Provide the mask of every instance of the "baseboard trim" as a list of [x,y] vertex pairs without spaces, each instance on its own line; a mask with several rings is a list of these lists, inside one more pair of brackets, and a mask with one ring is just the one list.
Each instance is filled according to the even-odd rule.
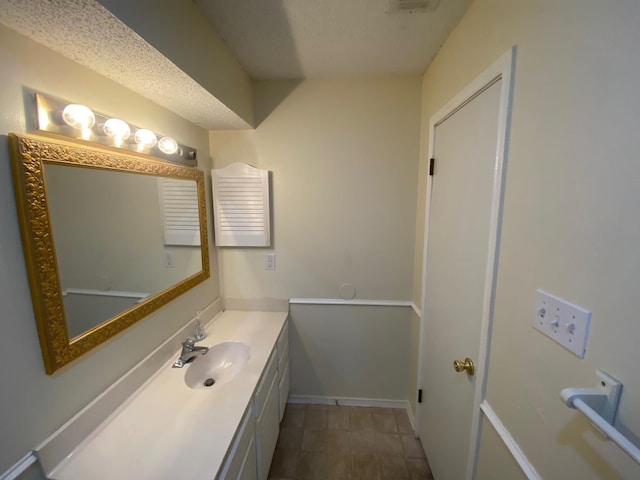
[[404,409],[409,411],[408,402],[403,400],[376,399],[362,398],[340,397],[314,396],[302,395],[290,395],[288,401],[291,404],[306,404],[331,405],[365,407],[374,407],[387,408]]
[[37,462],[37,458],[35,452],[31,451],[30,452],[23,457],[23,458],[4,473],[0,475],[0,480],[13,480],[18,478],[22,474],[30,468],[33,464]]
[[416,314],[420,319],[422,316],[421,309],[414,303],[416,302],[411,302],[411,307],[412,309]]
[[480,405],[482,411],[500,437],[507,448],[529,480],[542,480],[542,478],[535,469],[526,456],[518,444],[501,421],[495,412],[485,399]]

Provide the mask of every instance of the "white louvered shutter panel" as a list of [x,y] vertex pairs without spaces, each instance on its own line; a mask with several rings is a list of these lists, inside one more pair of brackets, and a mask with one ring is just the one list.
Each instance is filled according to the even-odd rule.
[[165,245],[201,246],[197,186],[196,181],[160,177],[158,181],[159,192],[163,221],[164,241]]
[[267,170],[260,170],[243,163],[234,163],[224,168],[212,170],[212,183],[214,206],[215,242],[217,246],[235,246],[246,247],[270,245],[269,177]]

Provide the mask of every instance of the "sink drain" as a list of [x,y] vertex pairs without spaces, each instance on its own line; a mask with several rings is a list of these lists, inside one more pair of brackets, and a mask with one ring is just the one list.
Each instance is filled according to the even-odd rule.
[[209,387],[213,385],[214,385],[215,381],[213,378],[209,378],[204,381],[204,386]]

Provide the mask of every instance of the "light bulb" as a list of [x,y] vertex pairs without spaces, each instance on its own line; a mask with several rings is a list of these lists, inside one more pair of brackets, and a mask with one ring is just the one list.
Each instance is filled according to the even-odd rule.
[[45,108],[39,103],[37,107],[38,125],[38,129],[43,130],[47,130],[49,126],[50,120],[49,114],[46,108]]
[[176,153],[178,150],[178,144],[173,138],[169,137],[162,137],[158,143],[158,148],[164,153],[170,155]]
[[64,109],[62,113],[62,118],[66,124],[73,128],[82,129],[90,129],[95,123],[95,116],[91,109],[83,105],[77,104],[69,104]]
[[154,132],[150,130],[146,129],[138,129],[135,134],[134,137],[135,142],[139,147],[144,148],[152,148],[157,142],[157,138]]
[[106,135],[113,138],[118,143],[120,143],[128,138],[129,138],[131,132],[129,125],[125,122],[119,119],[115,118],[109,118],[104,124],[103,128]]

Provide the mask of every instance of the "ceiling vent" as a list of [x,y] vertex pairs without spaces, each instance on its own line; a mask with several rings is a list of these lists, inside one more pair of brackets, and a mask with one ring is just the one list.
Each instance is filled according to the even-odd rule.
[[401,13],[414,13],[432,11],[436,10],[441,0],[390,0],[388,14]]

